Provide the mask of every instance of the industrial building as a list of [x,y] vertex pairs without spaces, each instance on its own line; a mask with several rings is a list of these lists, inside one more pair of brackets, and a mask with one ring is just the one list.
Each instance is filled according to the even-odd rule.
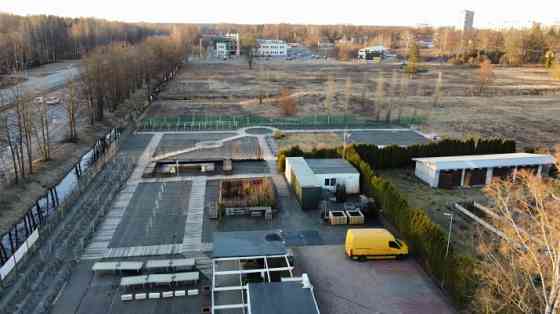
[[215,232],[212,265],[212,313],[283,314],[320,314],[312,285],[306,273],[299,277],[294,277],[294,270],[293,259],[288,248],[283,240],[281,231],[243,231],[239,232]]
[[554,162],[554,158],[550,155],[521,153],[511,153],[509,154],[477,155],[442,157],[418,158],[412,159],[416,162],[415,169],[415,175],[419,178],[433,187],[446,188],[477,186],[482,186],[491,183],[493,178],[499,178],[504,179],[511,176],[515,177],[516,173],[522,169],[535,171],[536,174],[540,176],[548,173]]
[[285,56],[287,55],[288,45],[285,41],[281,40],[263,39],[257,39],[257,49],[256,54],[257,56],[266,57]]
[[288,182],[292,187],[303,209],[317,209],[321,196],[322,190],[335,191],[338,184],[344,186],[347,194],[355,194],[360,192],[360,174],[349,162],[343,159],[305,159],[302,157],[287,157],[285,163],[285,176]]

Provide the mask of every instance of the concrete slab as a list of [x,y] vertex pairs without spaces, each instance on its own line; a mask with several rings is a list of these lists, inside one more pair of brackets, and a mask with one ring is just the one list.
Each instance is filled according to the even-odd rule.
[[343,245],[331,245],[329,246],[310,246],[293,248],[297,272],[308,273],[313,284],[320,308],[322,314],[360,314],[389,313],[410,314],[427,313],[450,314],[456,312],[447,301],[441,292],[413,259],[399,260],[373,260],[365,262],[357,262],[345,257]]

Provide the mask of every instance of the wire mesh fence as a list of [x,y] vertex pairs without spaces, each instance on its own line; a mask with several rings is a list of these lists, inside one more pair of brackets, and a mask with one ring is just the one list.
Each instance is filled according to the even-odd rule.
[[208,115],[198,116],[165,117],[155,117],[143,119],[138,129],[145,131],[188,131],[221,130],[233,130],[241,128],[257,126],[267,126],[282,129],[317,128],[343,128],[347,127],[358,128],[389,128],[397,126],[403,127],[410,124],[420,124],[426,119],[420,116],[410,117],[402,117],[395,121],[381,121],[357,117],[353,115],[317,115],[293,117],[265,117],[252,115],[240,116],[229,116],[220,115],[214,116]]

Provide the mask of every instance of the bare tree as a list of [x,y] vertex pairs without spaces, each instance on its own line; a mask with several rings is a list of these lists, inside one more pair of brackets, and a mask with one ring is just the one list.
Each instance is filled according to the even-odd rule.
[[297,110],[296,101],[288,88],[283,88],[280,95],[279,100],[279,104],[282,111],[284,115],[288,116],[292,116],[296,114]]
[[442,74],[441,70],[438,74],[438,76],[435,87],[433,97],[433,101],[432,103],[434,107],[437,107],[438,106],[442,96],[443,83],[442,78]]
[[[542,178],[529,171],[518,171],[514,180],[498,181],[487,187],[486,191],[494,206],[491,208],[495,215],[490,215],[491,222],[502,234],[486,232],[481,235],[478,248],[481,260],[476,270],[480,283],[474,299],[478,307],[488,313],[540,313],[551,314],[559,312],[560,302],[560,217],[560,181],[552,178]],[[556,167],[560,167],[560,155],[557,155]]]
[[400,78],[400,88],[399,92],[401,100],[400,99],[398,110],[398,121],[400,121],[401,120],[403,108],[407,105],[408,94],[409,82],[408,75],[407,75],[402,74]]
[[391,85],[391,96],[390,101],[387,105],[385,116],[385,118],[386,122],[390,122],[391,120],[393,108],[397,100],[398,82],[398,74],[396,70],[393,70],[392,74]]
[[257,48],[257,44],[256,37],[251,35],[252,34],[246,34],[241,38],[240,42],[242,54],[244,55],[247,61],[250,70],[251,69],[252,69]]
[[362,109],[363,111],[366,107],[367,95],[369,86],[368,85],[368,77],[367,72],[364,72],[363,78],[362,80],[361,99],[361,103]]
[[13,136],[13,144],[16,156],[16,160],[21,178],[25,178],[26,174],[25,163],[25,153],[27,151],[28,173],[32,173],[32,136],[33,132],[31,108],[29,96],[24,94],[21,88],[16,85],[11,91],[12,91],[15,108],[15,114],[14,118],[15,120],[13,134],[10,126],[8,123],[8,128],[9,136]]
[[375,115],[377,120],[380,120],[381,115],[381,111],[384,109],[385,103],[385,93],[384,72],[380,70],[378,77],[376,81],[375,103],[374,113]]
[[64,102],[64,108],[66,112],[68,121],[68,140],[74,142],[78,140],[77,124],[76,122],[79,103],[78,99],[76,83],[73,79],[68,82],[68,92],[69,92],[67,101]]
[[336,92],[336,84],[334,76],[330,75],[328,78],[327,84],[326,88],[327,88],[326,92],[325,103],[325,109],[327,113],[327,123],[330,123],[330,119],[333,107],[334,100]]
[[350,76],[348,77],[347,77],[345,85],[345,106],[344,111],[345,115],[347,115],[351,105],[352,95],[352,80]]
[[34,131],[33,131],[41,154],[42,160],[50,160],[49,130],[48,111],[48,106],[41,96],[39,102],[31,104],[30,112]]
[[490,84],[494,79],[494,66],[491,62],[490,60],[486,59],[480,63],[479,76],[479,95],[482,95],[484,91]]

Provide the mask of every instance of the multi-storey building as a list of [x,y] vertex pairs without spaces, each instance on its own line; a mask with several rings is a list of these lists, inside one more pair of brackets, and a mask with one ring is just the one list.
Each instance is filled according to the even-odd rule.
[[240,55],[239,34],[237,33],[227,33],[226,35],[220,36],[215,39],[215,51],[217,57],[224,57],[222,58],[228,57],[232,55]]
[[257,39],[257,45],[256,56],[285,56],[287,55],[288,45],[285,41],[281,40],[263,39]]

